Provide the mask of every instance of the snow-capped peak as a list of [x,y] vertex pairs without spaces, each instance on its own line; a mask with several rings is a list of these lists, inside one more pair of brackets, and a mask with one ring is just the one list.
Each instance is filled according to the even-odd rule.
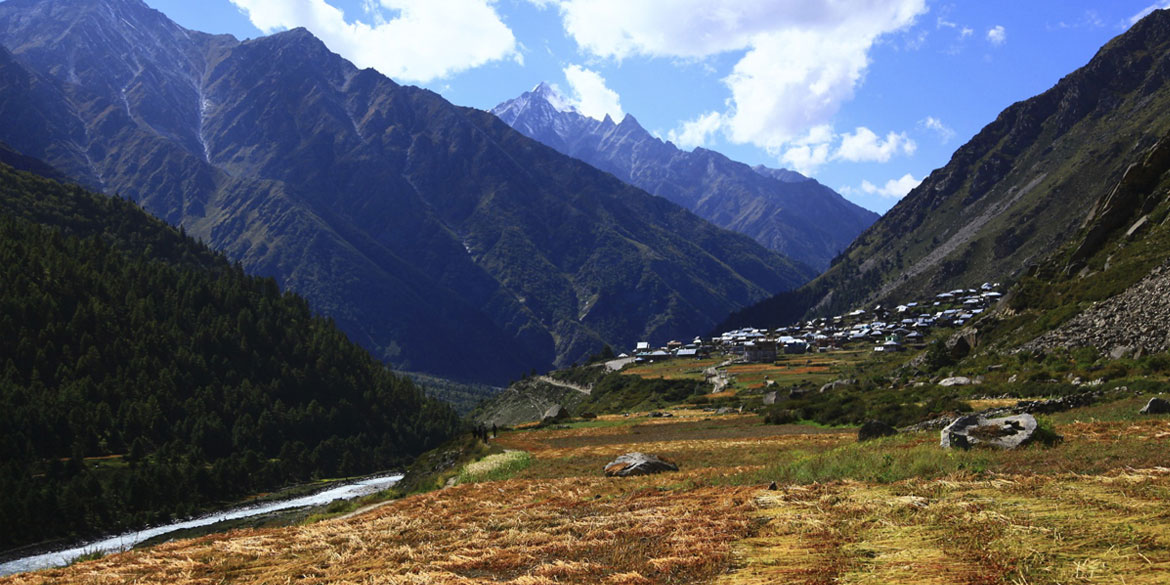
[[530,91],[533,95],[542,99],[549,103],[555,110],[562,112],[570,112],[577,113],[576,109],[569,101],[559,90],[556,86],[542,81]]

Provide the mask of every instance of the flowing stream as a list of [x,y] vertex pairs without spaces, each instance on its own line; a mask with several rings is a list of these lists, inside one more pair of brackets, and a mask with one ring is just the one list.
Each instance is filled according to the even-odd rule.
[[389,488],[401,479],[403,475],[387,475],[367,478],[347,483],[307,496],[243,506],[212,513],[192,519],[126,533],[68,548],[29,556],[0,564],[0,576],[66,565],[80,556],[97,552],[110,553],[125,551],[146,540],[176,531],[277,511],[303,507],[323,505],[336,500],[356,498]]

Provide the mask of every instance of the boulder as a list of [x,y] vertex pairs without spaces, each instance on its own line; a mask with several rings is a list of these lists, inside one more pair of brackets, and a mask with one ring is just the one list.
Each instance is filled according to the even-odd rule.
[[548,409],[547,409],[541,419],[541,424],[549,424],[561,421],[570,418],[569,414],[560,404],[555,404]]
[[1140,414],[1165,414],[1170,413],[1170,401],[1159,397],[1154,397],[1149,400],[1145,407],[1140,410]]
[[654,474],[669,471],[678,471],[678,466],[670,461],[651,455],[638,452],[633,452],[624,454],[605,466],[604,470],[606,477],[623,477]]
[[946,378],[938,382],[938,385],[943,387],[971,385],[974,381],[970,379],[971,378],[960,376]]
[[819,392],[822,393],[835,390],[842,387],[851,386],[858,384],[858,380],[854,379],[841,379],[825,384],[819,388]]
[[730,414],[733,410],[729,407],[720,407],[716,412],[716,414],[722,415],[723,414]]
[[883,422],[874,420],[870,420],[862,425],[858,431],[858,441],[862,442],[882,437],[894,435],[898,433],[897,429]]
[[956,359],[960,359],[967,356],[978,344],[979,340],[979,330],[970,326],[955,333],[945,342],[945,346],[952,358]]
[[941,431],[940,445],[945,448],[958,448],[965,449],[979,444],[1001,449],[1013,449],[1029,442],[1033,437],[1037,428],[1037,422],[1031,414],[1020,414],[1005,417],[988,419],[978,415],[968,415],[958,418]]
[[763,398],[763,405],[770,405],[775,404],[778,398],[778,391],[772,391],[766,393]]

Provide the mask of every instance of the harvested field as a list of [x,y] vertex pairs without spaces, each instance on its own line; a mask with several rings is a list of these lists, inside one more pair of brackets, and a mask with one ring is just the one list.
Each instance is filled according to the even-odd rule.
[[737,544],[737,569],[716,579],[720,585],[851,583],[948,584],[963,583],[1109,583],[1150,584],[1170,582],[1170,529],[1164,502],[1170,495],[1170,469],[1157,468],[1097,476],[995,476],[985,479],[957,479],[946,481],[907,481],[878,486],[846,481],[806,486],[788,486],[779,491],[758,493],[756,517],[767,523],[756,535]]
[[282,583],[292,580],[301,583],[465,584],[510,582],[515,584],[693,582],[704,581],[727,569],[731,544],[750,532],[752,488],[704,489],[677,492],[654,489],[615,491],[611,482],[598,478],[554,481],[511,481],[466,485],[412,497],[355,517],[278,530],[236,532],[121,554],[61,569],[10,577],[4,583],[139,583],[143,584]]
[[[880,584],[1167,583],[1170,573],[1170,416],[1137,417],[1138,396],[1119,405],[1098,405],[1052,417],[1063,444],[1004,452],[981,450],[950,452],[937,448],[938,433],[910,434],[857,444],[853,430],[761,425],[758,416],[710,416],[697,411],[666,419],[608,417],[574,426],[507,432],[496,443],[532,458],[493,481],[488,476],[519,455],[501,455],[464,470],[477,481],[399,500],[362,514],[293,528],[240,531],[125,553],[56,570],[0,578],[0,585],[64,583],[225,583],[550,584],[555,583]],[[618,455],[638,449],[677,461],[682,471],[634,478],[602,478],[601,468]],[[775,479],[778,490],[765,489]]]

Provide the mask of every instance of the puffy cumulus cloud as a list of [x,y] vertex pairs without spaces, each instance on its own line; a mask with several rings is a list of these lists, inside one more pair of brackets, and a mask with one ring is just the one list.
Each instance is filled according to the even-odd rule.
[[[732,142],[758,145],[780,154],[803,146],[792,141],[816,126],[827,124],[843,102],[851,99],[869,64],[869,51],[881,36],[908,28],[926,9],[925,0],[860,0],[812,3],[805,0],[773,0],[767,3],[730,0],[563,0],[559,5],[565,29],[583,50],[600,57],[620,60],[632,56],[699,59],[726,53],[744,53],[724,81],[731,94],[719,126]],[[708,114],[684,125],[678,136],[709,127],[713,119]]]
[[[267,33],[298,27],[306,27],[336,52],[361,67],[371,67],[399,81],[426,82],[502,59],[521,60],[514,36],[494,8],[493,0],[363,0],[363,10],[373,23],[347,22],[343,11],[323,0],[231,0],[258,29]],[[382,10],[396,13],[388,20]]]
[[812,174],[816,169],[829,161],[832,143],[837,138],[828,124],[813,127],[804,135],[793,140],[781,153],[779,159],[781,163],[803,174]]
[[913,155],[917,148],[916,142],[904,133],[888,132],[884,138],[865,127],[857,127],[853,133],[836,134],[830,125],[819,125],[787,143],[778,156],[780,163],[804,174],[813,174],[821,165],[837,161],[887,163],[896,155]]
[[624,116],[620,103],[620,97],[616,92],[607,87],[605,79],[597,72],[583,68],[577,65],[572,65],[562,70],[571,89],[572,95],[568,100],[575,109],[583,115],[601,120],[608,114],[614,121],[620,122]]
[[997,25],[988,30],[986,37],[987,37],[988,42],[995,46],[1001,46],[1007,41],[1006,29],[1001,25]]
[[899,199],[903,197],[919,185],[922,181],[913,177],[909,172],[899,179],[892,179],[886,182],[884,186],[880,187],[875,185],[867,180],[862,182],[861,191],[867,194]]
[[833,159],[854,162],[887,162],[895,155],[901,153],[911,156],[916,150],[917,144],[904,133],[889,132],[883,139],[866,127],[858,127],[853,134],[846,133],[842,136],[841,143]]
[[723,124],[723,116],[718,112],[709,112],[692,120],[684,122],[681,130],[670,130],[667,138],[682,149],[692,149],[706,144],[711,135],[719,131]]

